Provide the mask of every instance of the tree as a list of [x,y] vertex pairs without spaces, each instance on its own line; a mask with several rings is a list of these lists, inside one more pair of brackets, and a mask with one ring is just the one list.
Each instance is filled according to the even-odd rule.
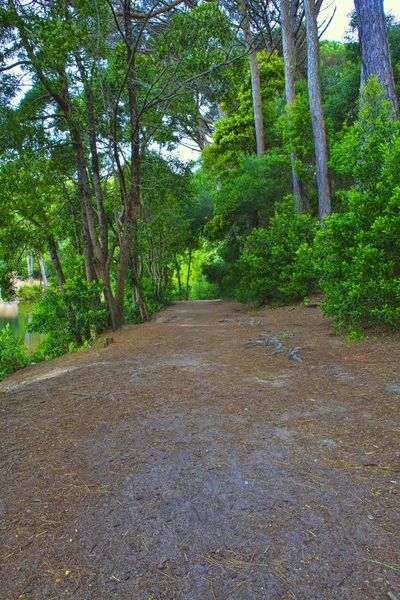
[[399,106],[396,91],[389,47],[387,26],[383,6],[383,0],[354,0],[357,18],[357,25],[361,50],[361,57],[362,63],[361,76],[362,84],[365,85],[371,75],[376,75],[383,86],[385,91],[385,97],[391,102],[394,112],[395,119],[399,116]]
[[323,217],[331,213],[330,190],[328,168],[328,157],[325,126],[321,95],[320,76],[320,62],[317,18],[317,14],[314,0],[304,0],[305,18],[306,22],[307,38],[308,78],[308,84],[311,118],[314,138],[316,161],[316,167],[318,191],[318,211],[321,222]]
[[264,131],[261,94],[259,66],[257,59],[257,54],[251,30],[246,0],[239,0],[239,10],[241,17],[241,26],[244,34],[246,50],[249,54],[249,58],[251,79],[251,84],[256,141],[257,155],[261,157],[265,150]]
[[[295,100],[295,84],[296,56],[295,39],[297,27],[297,19],[298,1],[294,0],[281,0],[280,7],[282,38],[282,43],[284,62],[286,100],[289,124],[289,139],[292,146],[292,143],[290,132],[292,119],[291,114]],[[293,192],[295,200],[295,208],[300,213],[305,209],[303,193],[302,183],[296,171],[296,163],[297,157],[295,149],[292,147],[291,150],[290,154],[292,169]]]
[[[162,5],[158,2],[135,4],[129,0],[101,1],[94,6],[87,0],[71,5],[63,0],[57,0],[44,6],[36,0],[28,4],[15,0],[3,0],[5,30],[7,34],[2,50],[4,70],[12,59],[28,74],[43,98],[37,118],[45,120],[52,129],[54,138],[68,146],[73,158],[74,170],[72,177],[79,193],[81,234],[87,281],[101,280],[108,305],[111,325],[115,330],[124,322],[124,290],[141,200],[141,165],[149,145],[161,139],[164,145],[172,142],[166,126],[170,119],[171,107],[181,95],[203,77],[209,77],[221,67],[238,59],[233,54],[232,37],[214,31],[207,46],[211,51],[202,55],[206,60],[197,61],[194,53],[176,56],[172,43],[164,36],[177,14],[182,15],[182,31],[205,27],[204,13],[218,10],[214,6],[198,7],[203,13],[203,22],[191,18],[197,9],[180,0]],[[107,185],[109,178],[117,182],[113,199]]]

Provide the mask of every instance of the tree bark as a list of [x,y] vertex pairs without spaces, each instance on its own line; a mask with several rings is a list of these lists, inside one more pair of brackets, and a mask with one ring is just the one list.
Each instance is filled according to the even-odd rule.
[[286,100],[288,112],[288,117],[289,139],[291,150],[290,154],[292,170],[292,180],[295,210],[299,213],[304,212],[305,206],[302,183],[295,171],[295,165],[297,158],[296,152],[293,147],[291,131],[292,129],[292,109],[295,102],[295,81],[296,59],[295,41],[297,2],[294,8],[294,1],[291,6],[288,0],[281,0],[280,8],[281,14],[281,25],[284,63],[285,83]]
[[56,242],[52,234],[47,234],[46,239],[49,250],[50,255],[56,274],[61,294],[65,294],[64,284],[65,286],[65,279],[61,263],[59,259]]
[[101,187],[100,167],[97,147],[96,124],[92,88],[78,53],[76,53],[76,60],[84,87],[89,130],[89,142],[90,148],[93,179],[93,185],[95,196],[101,243],[103,254],[103,260],[106,260],[108,249],[108,230],[106,216],[103,201],[103,195]]
[[383,0],[354,0],[357,17],[357,24],[361,53],[362,66],[361,71],[361,80],[363,86],[371,76],[376,75],[383,86],[385,91],[385,97],[391,102],[394,112],[394,118],[398,119],[399,113],[399,108],[395,85],[390,53],[389,46],[387,29],[383,5]]
[[331,214],[330,188],[329,184],[328,163],[328,158],[325,126],[321,95],[320,76],[320,63],[319,46],[317,22],[317,14],[314,0],[304,0],[305,14],[307,37],[308,79],[308,86],[311,117],[315,147],[318,194],[318,209],[320,222],[324,216]]
[[141,317],[143,321],[151,321],[151,315],[148,309],[147,304],[142,294],[140,285],[137,279],[135,277],[132,289],[132,299],[134,304],[137,304]]
[[264,128],[263,124],[262,105],[259,68],[257,58],[257,53],[254,47],[254,43],[247,11],[246,0],[239,0],[239,9],[242,21],[241,27],[245,38],[246,49],[249,53],[249,57],[253,106],[255,128],[257,155],[262,156],[265,151]]
[[192,250],[190,247],[189,251],[188,262],[188,268],[186,280],[185,299],[187,302],[189,299],[189,284],[190,278],[191,262],[192,254]]
[[178,294],[179,300],[182,300],[182,293],[181,276],[181,272],[180,267],[177,256],[175,255],[174,259],[175,261],[176,272],[177,280],[177,284]]
[[135,72],[135,59],[136,53],[132,34],[131,11],[131,0],[125,0],[123,4],[124,39],[126,46],[126,52],[127,74],[126,81],[128,96],[130,132],[130,180],[124,208],[124,228],[121,240],[120,252],[118,256],[116,279],[115,304],[116,309],[114,329],[121,327],[124,321],[124,299],[125,277],[129,263],[132,244],[136,227],[138,208],[140,204],[140,145]]
[[33,256],[31,255],[27,255],[26,258],[27,265],[28,279],[29,284],[33,284]]
[[43,286],[45,290],[48,286],[48,281],[46,273],[43,259],[41,255],[38,255],[37,258],[41,274]]

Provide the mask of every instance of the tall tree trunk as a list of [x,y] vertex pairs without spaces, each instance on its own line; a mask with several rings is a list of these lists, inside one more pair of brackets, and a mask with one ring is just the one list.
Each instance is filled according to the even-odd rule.
[[246,0],[239,0],[239,10],[241,15],[242,23],[241,27],[245,38],[246,49],[249,53],[249,57],[253,106],[255,129],[256,139],[257,155],[262,156],[265,151],[264,128],[263,124],[262,105],[259,68],[257,58],[257,53],[254,47],[254,43],[249,20]]
[[65,294],[64,284],[65,286],[65,279],[61,263],[59,259],[56,242],[53,235],[49,233],[46,235],[46,239],[49,250],[50,255],[57,278],[61,294]]
[[47,289],[48,285],[48,281],[46,273],[43,259],[41,255],[38,255],[37,258],[41,274],[42,280],[42,282],[44,289]]
[[399,108],[395,85],[388,40],[388,36],[383,4],[383,0],[354,0],[357,17],[357,28],[358,28],[362,62],[361,79],[363,85],[367,82],[370,76],[376,75],[383,86],[385,90],[385,97],[392,103],[395,118],[399,117]]
[[302,213],[305,209],[305,205],[301,180],[296,173],[295,169],[295,165],[297,158],[296,152],[293,147],[292,135],[291,132],[293,124],[292,110],[295,102],[295,79],[296,61],[295,40],[296,24],[296,10],[293,11],[293,6],[290,6],[289,0],[281,0],[280,8],[284,64],[285,80],[286,101],[288,110],[288,117],[289,139],[291,150],[290,154],[292,170],[292,180],[294,199],[294,207],[297,212]]
[[186,280],[185,296],[185,300],[188,301],[189,299],[189,287],[190,275],[191,265],[192,253],[192,249],[189,249],[188,264],[188,268]]
[[33,256],[31,255],[27,255],[26,258],[27,265],[28,279],[29,284],[33,284]]
[[182,300],[182,294],[181,275],[180,265],[177,257],[176,254],[174,258],[176,270],[177,282],[178,294],[179,300]]
[[78,53],[75,53],[77,63],[84,86],[85,95],[89,130],[89,142],[90,148],[93,179],[93,186],[95,195],[98,221],[99,225],[101,243],[103,254],[103,260],[106,260],[108,249],[108,230],[106,216],[103,201],[103,195],[101,187],[100,166],[97,145],[96,127],[95,114],[93,100],[92,88],[84,67]]
[[311,117],[315,147],[317,180],[318,190],[318,209],[320,222],[324,216],[331,214],[330,190],[328,168],[328,158],[325,126],[321,95],[320,76],[320,62],[318,32],[317,21],[317,13],[314,0],[304,0],[307,37],[308,77],[308,86]]
[[81,240],[77,221],[77,217],[73,200],[70,195],[67,187],[63,181],[63,188],[65,196],[68,202],[69,210],[70,215],[73,228],[74,235],[75,241],[75,247],[78,255],[82,256],[83,253],[82,250]]
[[138,114],[136,92],[135,61],[136,52],[132,34],[131,11],[131,0],[123,0],[123,16],[126,50],[127,74],[126,82],[128,95],[130,134],[130,173],[129,190],[126,197],[124,215],[124,229],[121,238],[121,243],[117,266],[115,300],[119,325],[115,324],[114,328],[121,327],[124,321],[124,300],[125,278],[129,263],[132,244],[136,227],[138,209],[140,202],[140,146]]

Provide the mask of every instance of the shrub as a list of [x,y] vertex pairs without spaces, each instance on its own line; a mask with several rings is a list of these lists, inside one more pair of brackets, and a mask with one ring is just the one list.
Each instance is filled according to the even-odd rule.
[[325,220],[323,229],[317,237],[317,251],[320,257],[321,275],[320,284],[326,294],[322,304],[325,314],[335,317],[336,326],[354,328],[382,325],[394,327],[400,324],[400,236],[400,173],[398,167],[400,163],[400,141],[399,126],[392,121],[387,102],[383,98],[383,91],[377,81],[372,78],[365,89],[358,122],[348,130],[346,137],[335,150],[333,165],[337,164],[341,169],[350,164],[355,184],[349,191],[343,194],[344,212],[333,215]]
[[18,298],[26,300],[34,300],[38,299],[41,294],[41,286],[38,284],[22,284],[17,290],[17,294]]
[[6,376],[27,365],[29,361],[27,350],[22,340],[13,335],[10,329],[10,325],[8,323],[4,328],[0,330],[0,381],[2,381]]
[[65,283],[65,294],[61,294],[57,289],[48,288],[42,298],[38,301],[33,310],[32,319],[28,326],[28,331],[36,331],[43,334],[43,338],[39,345],[35,355],[35,360],[45,360],[57,357],[79,347],[85,342],[94,337],[107,326],[107,311],[105,303],[100,300],[102,289],[101,285],[95,282],[88,284],[78,276]]
[[255,229],[248,239],[238,263],[241,279],[236,291],[236,298],[241,302],[252,301],[262,302],[271,301],[282,303],[293,301],[305,296],[315,288],[317,279],[312,247],[317,225],[314,219],[309,215],[296,213],[293,208],[293,200],[291,196],[276,205],[275,215],[271,220],[268,229]]

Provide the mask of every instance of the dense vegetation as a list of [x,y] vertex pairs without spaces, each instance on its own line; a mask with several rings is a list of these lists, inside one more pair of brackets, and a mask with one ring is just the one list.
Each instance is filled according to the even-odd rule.
[[[3,299],[13,298],[15,279],[41,273],[42,286],[29,328],[45,334],[35,359],[47,359],[80,347],[107,328],[148,319],[152,312],[173,298],[235,297],[240,301],[279,304],[303,299],[315,291],[323,292],[323,309],[339,327],[354,329],[372,326],[398,327],[400,323],[400,238],[400,137],[395,94],[376,68],[360,88],[361,58],[365,64],[365,47],[357,42],[355,14],[347,43],[319,42],[321,98],[329,158],[329,198],[321,210],[320,153],[310,85],[314,77],[309,5],[305,23],[298,2],[294,17],[295,66],[292,93],[288,95],[288,24],[285,30],[285,0],[281,0],[279,13],[267,3],[264,11],[257,10],[258,2],[153,4],[110,1],[69,3],[59,0],[48,5],[1,0],[0,25],[3,39],[0,56],[0,283]],[[26,353],[5,328],[0,338],[0,378],[27,362]],[[389,17],[386,22],[397,95],[400,88],[400,25]],[[183,161],[184,145],[202,152],[196,164]],[[25,285],[20,294],[26,298],[38,296]],[[256,111],[257,81],[260,111]]]

